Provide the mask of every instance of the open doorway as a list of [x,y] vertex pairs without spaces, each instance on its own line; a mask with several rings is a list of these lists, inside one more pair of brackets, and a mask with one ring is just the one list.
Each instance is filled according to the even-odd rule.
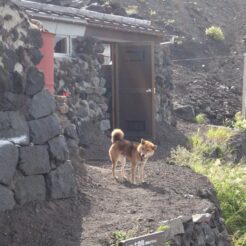
[[112,128],[121,128],[129,139],[140,139],[138,137],[153,138],[155,130],[154,127],[154,70],[153,47],[151,43],[142,44],[132,43],[111,43],[106,45],[105,58],[110,57],[110,59],[103,67],[105,78],[107,81],[107,87],[109,102],[109,111],[111,115],[111,124]]

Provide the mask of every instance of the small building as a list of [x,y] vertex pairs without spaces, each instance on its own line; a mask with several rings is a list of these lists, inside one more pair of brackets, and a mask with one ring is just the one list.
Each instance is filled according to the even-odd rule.
[[[107,14],[100,13],[83,9],[77,9],[69,7],[64,7],[21,0],[16,0],[17,5],[27,12],[30,18],[40,21],[47,31],[44,35],[44,47],[43,51],[44,59],[42,67],[46,76],[46,82],[50,87],[53,82],[50,72],[54,65],[50,58],[52,49],[54,52],[54,57],[61,58],[69,57],[73,51],[74,39],[78,37],[92,37],[102,41],[104,46],[105,66],[111,66],[112,89],[111,122],[111,127],[114,128],[118,127],[124,130],[128,137],[143,137],[152,138],[155,134],[155,108],[154,101],[155,87],[154,46],[163,40],[163,32],[152,26],[150,21]],[[49,58],[45,59],[46,55]]]

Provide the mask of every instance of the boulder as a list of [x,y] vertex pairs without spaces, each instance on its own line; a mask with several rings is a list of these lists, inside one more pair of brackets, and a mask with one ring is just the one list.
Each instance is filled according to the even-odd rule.
[[32,96],[36,94],[42,90],[44,86],[44,74],[41,72],[35,67],[30,67],[27,72],[27,83],[25,91],[27,95],[28,95]]
[[35,144],[43,144],[45,143],[54,137],[59,135],[60,133],[61,135],[61,130],[62,130],[58,120],[56,116],[52,115],[41,119],[29,121],[28,123],[30,128],[30,135],[31,141]]
[[64,129],[64,135],[68,138],[74,139],[78,139],[78,137],[76,127],[74,124],[72,124],[68,126]]
[[55,101],[54,99],[48,90],[44,89],[46,90],[43,90],[34,96],[30,102],[30,104],[28,110],[31,116],[36,119],[52,114],[55,111],[56,107]]
[[195,113],[194,108],[190,105],[185,105],[175,104],[174,107],[174,112],[176,116],[184,120],[191,121],[193,121],[195,117]]
[[100,130],[102,131],[106,131],[110,129],[111,127],[110,121],[108,120],[102,120],[100,123]]
[[32,201],[37,200],[45,200],[46,196],[46,189],[44,177],[40,175],[36,175],[38,176],[33,176],[21,177],[16,180],[15,187],[15,197],[17,202],[21,204]]
[[19,168],[23,171],[25,175],[29,175],[44,174],[49,172],[50,171],[50,167],[49,154],[47,148],[47,146],[43,146],[42,145],[38,146],[29,146],[20,148],[20,163]]
[[76,192],[75,183],[74,171],[73,167],[69,161],[68,160],[65,164],[61,165],[56,169],[50,172],[47,176],[47,182],[49,197],[52,199],[57,199],[66,198],[74,196]]
[[6,139],[17,144],[25,145],[29,144],[29,130],[28,125],[25,119],[25,117],[18,112],[10,111],[6,111],[8,112],[0,112],[0,139]]
[[9,189],[6,187],[0,185],[0,212],[7,210],[11,210],[15,206],[15,202],[13,192]]
[[14,176],[18,162],[18,155],[19,157],[18,149],[15,145],[8,141],[2,140],[0,140],[0,183],[7,185],[11,185],[10,184]]
[[59,161],[63,162],[69,159],[69,154],[66,142],[64,136],[61,135],[52,139],[48,142],[49,146],[49,150],[51,155],[51,158],[56,160]]

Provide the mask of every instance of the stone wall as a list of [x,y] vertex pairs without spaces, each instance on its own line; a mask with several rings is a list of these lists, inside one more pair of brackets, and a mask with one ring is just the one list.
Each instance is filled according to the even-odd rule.
[[167,221],[162,222],[161,225],[167,226],[167,230],[165,231],[166,237],[171,243],[171,245],[176,246],[196,245],[203,246],[213,246],[217,245],[222,246],[228,246],[232,245],[229,238],[229,235],[225,226],[223,219],[219,216],[219,212],[215,209],[214,210],[203,214],[197,214],[190,216],[181,216],[177,218]]
[[172,73],[169,49],[164,47],[160,45],[156,45],[155,48],[155,69],[156,91],[155,99],[156,117],[156,121],[159,122],[165,121],[172,125],[175,125],[176,123],[173,113],[172,94],[173,87],[172,80]]
[[0,5],[0,113],[0,211],[11,209],[17,204],[23,204],[27,202],[36,200],[57,199],[69,197],[75,195],[75,188],[74,171],[69,159],[68,150],[59,121],[54,113],[56,109],[54,100],[50,93],[44,89],[44,75],[35,66],[42,58],[39,49],[42,45],[42,39],[39,29],[30,22],[25,14],[19,11],[17,7],[9,2],[1,0]]
[[55,90],[57,94],[62,95],[62,94],[69,95],[68,101],[69,108],[67,114],[68,118],[75,124],[78,126],[83,123],[88,123],[88,122],[97,124],[102,131],[106,131],[110,129],[110,118],[109,107],[111,99],[110,90],[107,89],[108,85],[102,73],[102,66],[104,59],[102,53],[104,49],[103,45],[98,41],[92,38],[77,38],[74,43],[74,53],[73,57],[61,58],[55,58]]

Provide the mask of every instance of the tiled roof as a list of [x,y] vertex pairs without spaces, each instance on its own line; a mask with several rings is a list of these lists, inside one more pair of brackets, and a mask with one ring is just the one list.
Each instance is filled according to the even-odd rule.
[[23,0],[13,0],[21,9],[25,10],[28,15],[32,18],[43,19],[55,20],[59,20],[68,22],[73,23],[79,23],[90,26],[93,26],[128,32],[132,32],[158,36],[163,36],[163,31],[159,29],[152,26],[150,21],[120,16],[109,14],[105,14],[92,11],[84,9],[80,9],[69,7],[63,7],[55,5],[34,2]]

